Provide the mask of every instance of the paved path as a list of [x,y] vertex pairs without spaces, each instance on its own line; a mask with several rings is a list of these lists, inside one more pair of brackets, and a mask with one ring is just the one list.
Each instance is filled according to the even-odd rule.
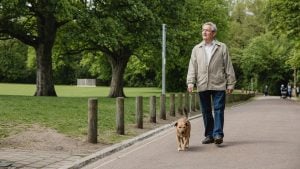
[[[207,145],[202,145],[203,125],[201,118],[192,119],[192,133],[190,147],[189,151],[183,152],[177,152],[175,136],[175,129],[168,126],[123,143],[86,157],[78,155],[40,151],[26,151],[11,149],[0,149],[0,165],[0,169],[13,169],[17,168],[28,169],[38,169],[75,168],[84,164],[89,164],[82,168],[89,169],[158,169],[162,168],[167,169],[221,169],[300,169],[300,103],[288,99],[284,100],[277,97],[258,97],[256,100],[226,109],[225,120],[225,135],[224,142],[219,148],[213,144]],[[130,145],[135,141],[135,144],[123,150],[108,156],[105,155]],[[6,163],[12,163],[13,165],[9,167],[1,167],[6,165]],[[92,158],[101,159],[91,164]],[[147,139],[150,135],[155,135]]]
[[4,148],[0,149],[0,169],[22,169],[42,169],[40,168],[47,169],[57,169],[61,167],[61,166],[70,165],[74,163],[76,161],[82,158],[83,158],[83,156],[77,155],[72,155],[67,153],[63,153],[44,151],[32,151],[28,150],[12,149],[11,149]]
[[156,136],[150,138],[112,155],[84,167],[84,169],[166,169],[260,169],[300,169],[300,104],[288,99],[284,100],[277,97],[261,97],[255,100],[231,108],[227,108],[225,113],[225,134],[224,143],[218,147],[214,144],[206,145],[201,144],[203,129],[202,118],[192,119],[192,131],[189,151],[183,152],[177,152],[174,128],[163,132]]

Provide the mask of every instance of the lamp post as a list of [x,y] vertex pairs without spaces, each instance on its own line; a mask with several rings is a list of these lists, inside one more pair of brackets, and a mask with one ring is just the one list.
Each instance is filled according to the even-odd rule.
[[165,82],[166,76],[165,78],[166,74],[165,72],[166,58],[166,24],[162,24],[162,94],[165,95]]

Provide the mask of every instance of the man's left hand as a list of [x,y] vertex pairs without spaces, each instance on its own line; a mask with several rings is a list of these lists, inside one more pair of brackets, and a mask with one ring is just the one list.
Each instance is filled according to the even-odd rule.
[[227,94],[231,94],[233,91],[233,89],[227,89],[226,92]]

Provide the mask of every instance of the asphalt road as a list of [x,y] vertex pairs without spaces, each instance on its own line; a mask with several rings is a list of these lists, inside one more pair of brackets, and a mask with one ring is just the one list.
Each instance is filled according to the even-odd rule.
[[225,111],[224,142],[220,147],[213,144],[206,145],[200,144],[204,134],[202,117],[195,119],[191,121],[192,128],[190,144],[189,150],[178,152],[176,147],[175,128],[172,128],[123,150],[95,162],[84,167],[84,169],[300,169],[300,103],[289,99],[281,99],[278,97],[258,97],[254,100],[232,107],[227,107]]

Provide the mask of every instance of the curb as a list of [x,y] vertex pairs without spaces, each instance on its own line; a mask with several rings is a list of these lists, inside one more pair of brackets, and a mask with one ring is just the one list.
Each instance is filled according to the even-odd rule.
[[[108,156],[112,154],[122,150],[138,142],[146,139],[157,134],[170,128],[174,126],[175,122],[171,122],[173,123],[167,124],[165,125],[153,130],[151,130],[147,132],[128,140],[126,140],[120,143],[115,144],[111,146],[97,152],[88,156],[84,157],[70,165],[61,167],[60,169],[77,169],[81,168],[86,165]],[[189,120],[192,120],[198,118],[202,116],[202,114],[198,114],[200,115],[196,115],[189,118]]]

